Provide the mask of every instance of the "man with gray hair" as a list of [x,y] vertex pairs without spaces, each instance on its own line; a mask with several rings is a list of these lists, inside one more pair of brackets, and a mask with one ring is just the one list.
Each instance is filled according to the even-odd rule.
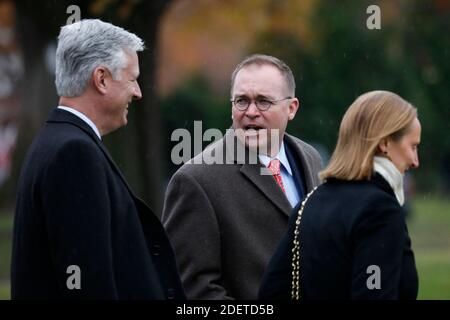
[[297,138],[285,133],[288,122],[293,120],[299,107],[299,102],[295,95],[295,82],[290,68],[277,57],[257,54],[246,58],[236,67],[231,80],[231,101],[232,129],[221,139],[184,165],[174,174],[167,188],[162,219],[176,252],[184,287],[188,298],[197,299],[256,299],[261,279],[268,262],[286,228],[292,209],[311,190],[319,183],[318,172],[321,167],[321,158],[314,148]]
[[126,125],[128,109],[132,100],[141,98],[141,91],[137,81],[139,70],[137,51],[143,51],[143,41],[135,35],[119,27],[97,20],[83,20],[61,28],[56,55],[56,88],[60,97],[59,106],[52,111],[47,122],[38,134],[28,152],[19,181],[14,229],[11,274],[11,294],[13,299],[52,299],[56,298],[107,299],[183,299],[184,295],[172,248],[158,219],[145,203],[135,196],[115,163],[102,143],[102,136]]

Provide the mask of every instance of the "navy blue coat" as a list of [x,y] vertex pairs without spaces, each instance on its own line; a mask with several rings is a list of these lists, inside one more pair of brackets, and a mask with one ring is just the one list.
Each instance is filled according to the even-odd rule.
[[[405,222],[405,214],[395,197],[392,189],[380,175],[376,173],[370,181],[347,181],[330,179],[316,190],[308,200],[303,213],[300,228],[300,292],[302,299],[308,300],[327,299],[416,299],[418,289],[418,278],[410,240]],[[300,206],[296,206],[290,219],[288,229],[278,246],[265,273],[259,293],[260,299],[280,299],[289,300],[291,296],[292,276],[292,252],[295,224]],[[373,276],[377,274],[370,266],[379,266],[380,289],[372,288]]]
[[[16,212],[14,224],[11,275],[11,293],[13,299],[53,299],[57,298],[114,299],[184,299],[184,295],[172,248],[159,220],[147,205],[135,196],[101,141],[84,121],[64,110],[55,109],[35,139],[29,150],[23,166],[18,186]],[[74,273],[67,270],[70,265],[79,266],[81,273],[80,281],[81,289],[68,289],[67,281]]]

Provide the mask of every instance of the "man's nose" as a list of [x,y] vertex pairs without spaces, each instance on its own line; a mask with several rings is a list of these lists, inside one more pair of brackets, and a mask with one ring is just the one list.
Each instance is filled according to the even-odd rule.
[[257,108],[256,103],[255,101],[251,101],[248,107],[245,112],[246,115],[250,117],[255,117],[259,115],[260,114],[260,110]]
[[134,100],[138,100],[142,98],[142,93],[139,85],[136,81],[136,85],[134,90],[133,97]]

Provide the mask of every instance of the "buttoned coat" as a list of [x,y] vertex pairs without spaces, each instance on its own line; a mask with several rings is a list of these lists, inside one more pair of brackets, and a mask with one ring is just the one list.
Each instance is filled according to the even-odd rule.
[[[191,299],[256,299],[258,290],[263,273],[276,246],[286,228],[292,208],[285,195],[272,176],[264,173],[264,168],[257,156],[244,148],[247,152],[243,154],[236,151],[242,146],[232,130],[228,130],[224,137],[185,164],[174,174],[167,188],[162,219],[174,247],[187,297]],[[295,181],[304,181],[297,186],[308,191],[319,183],[317,174],[321,167],[321,160],[317,150],[294,136],[285,134],[284,139],[286,150]],[[214,161],[219,159],[223,160],[221,165]]]
[[[416,299],[418,290],[418,279],[414,256],[405,221],[405,212],[399,204],[390,185],[378,172],[370,180],[348,181],[330,178],[315,191],[306,202],[299,226],[299,257],[298,262],[300,279],[294,283],[299,285],[300,298],[305,300],[388,299]],[[287,231],[280,242],[271,260],[264,276],[259,294],[260,299],[273,299],[290,300],[293,284],[292,272],[294,232],[300,206],[294,209]]]
[[17,193],[17,201],[14,225],[11,276],[12,299],[184,299],[184,295],[172,248],[158,218],[146,204],[135,196],[102,142],[84,121],[67,111],[55,109],[31,146],[23,165]]

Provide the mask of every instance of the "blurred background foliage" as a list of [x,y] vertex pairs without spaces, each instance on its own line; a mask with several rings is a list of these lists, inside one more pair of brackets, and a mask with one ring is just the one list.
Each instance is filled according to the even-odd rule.
[[[140,55],[141,77],[140,82],[144,98],[131,107],[128,127],[105,137],[105,141],[133,188],[160,214],[165,187],[178,166],[170,160],[171,149],[179,142],[170,140],[174,129],[185,128],[193,134],[194,121],[202,121],[203,132],[211,127],[224,131],[231,126],[230,76],[236,64],[249,54],[258,52],[277,56],[289,64],[295,75],[301,108],[288,128],[289,132],[318,147],[326,160],[334,148],[341,118],[355,98],[366,91],[381,89],[394,91],[417,107],[422,126],[422,142],[419,150],[420,168],[408,174],[409,224],[420,276],[420,299],[450,299],[450,94],[450,0],[327,1],[323,0],[160,0],[24,1],[0,0],[0,58],[14,54],[21,59],[23,67],[8,73],[17,88],[9,95],[0,96],[0,126],[17,128],[17,137],[5,160],[8,178],[0,181],[0,297],[8,298],[8,284],[11,223],[17,179],[25,152],[36,132],[58,101],[53,82],[52,57],[59,28],[68,18],[67,7],[72,4],[80,6],[82,18],[97,17],[124,27],[140,35],[146,42],[147,50]],[[367,7],[374,4],[381,8],[381,30],[370,30],[366,27]],[[0,89],[6,78],[6,64],[0,60]]]
[[[241,52],[240,58],[249,53],[260,52],[277,56],[287,62],[293,70],[297,83],[297,95],[302,105],[296,118],[288,127],[288,131],[312,143],[322,145],[329,153],[333,150],[337,137],[340,121],[345,111],[357,96],[367,91],[381,89],[395,91],[417,107],[423,128],[420,150],[421,168],[412,173],[418,192],[438,192],[445,195],[450,191],[448,166],[450,149],[450,97],[448,93],[450,68],[450,1],[378,1],[382,14],[382,30],[370,30],[366,28],[366,8],[374,1],[333,1],[264,1],[252,2],[255,7],[250,8],[233,1],[227,1],[214,10],[212,19],[201,15],[209,13],[208,6],[213,6],[211,0],[199,8],[195,20],[186,22],[195,38],[202,30],[209,33],[213,32],[216,16],[229,12],[228,8],[233,5],[237,7],[233,16],[242,15],[249,22],[248,29],[255,29],[251,36],[234,34],[246,41],[245,46],[236,45]],[[216,127],[224,130],[231,123],[228,115],[230,111],[228,79],[219,78],[209,70],[209,66],[219,62],[221,55],[229,55],[228,50],[215,52],[215,58],[207,59],[195,69],[196,75],[187,79],[162,99],[162,107],[165,120],[172,124],[170,128],[191,125],[194,120],[202,120],[204,128]],[[304,14],[298,14],[299,8],[307,8]],[[242,32],[247,33],[252,31],[244,28]],[[170,155],[170,149],[166,149],[166,155]],[[226,74],[231,74],[232,66]],[[258,24],[254,21],[263,20]]]

